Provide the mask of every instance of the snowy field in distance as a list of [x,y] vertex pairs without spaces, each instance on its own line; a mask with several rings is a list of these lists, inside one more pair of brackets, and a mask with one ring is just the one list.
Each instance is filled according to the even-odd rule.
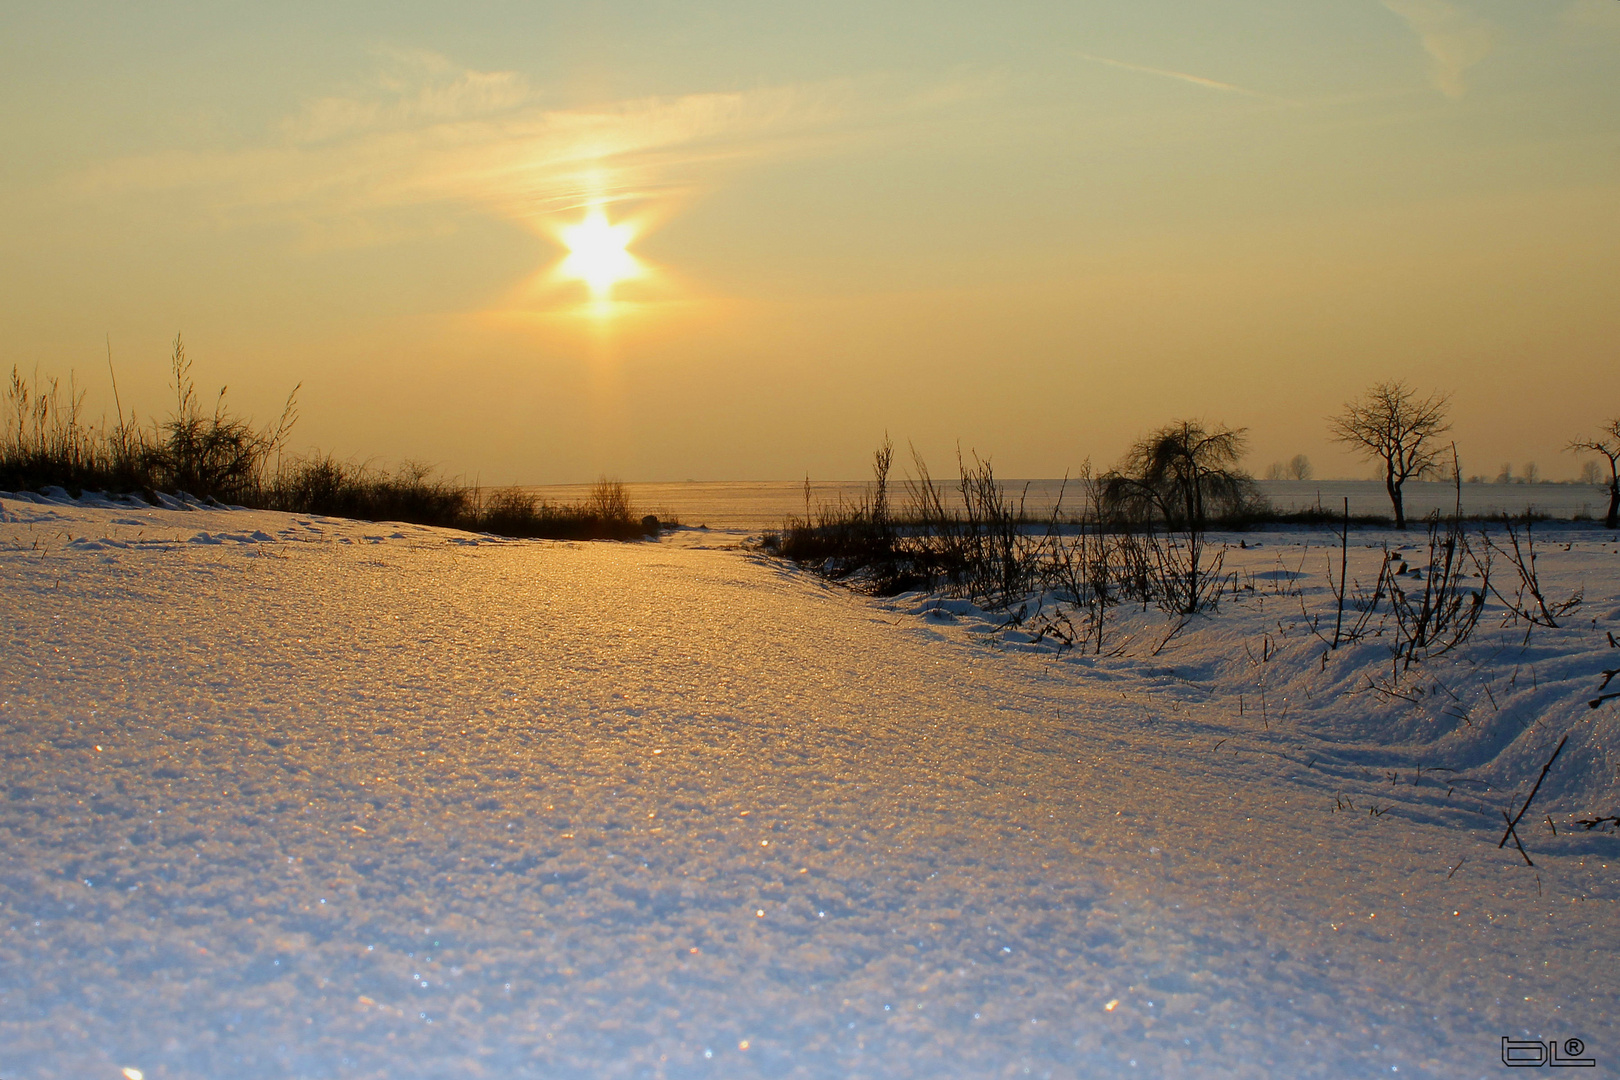
[[[786,517],[803,517],[807,509],[802,481],[691,481],[676,483],[625,483],[632,504],[691,526],[756,533],[781,527]],[[1565,522],[1576,516],[1601,519],[1608,502],[1604,489],[1588,484],[1560,483],[1464,483],[1461,492],[1464,514],[1477,516],[1522,515],[1529,510]],[[1391,505],[1382,482],[1349,480],[1259,481],[1258,490],[1279,510],[1308,510],[1319,506],[1336,513],[1348,498],[1351,514],[1392,517]],[[1060,501],[1066,515],[1080,512],[1085,498],[1079,481],[1055,479],[1003,480],[1005,490],[1033,516],[1046,516]],[[1406,511],[1415,520],[1433,512],[1451,512],[1459,494],[1451,483],[1410,480],[1405,487]],[[842,505],[857,505],[872,494],[870,481],[811,481],[811,514]],[[589,499],[593,484],[534,486],[526,489],[546,501],[574,505]],[[902,507],[908,498],[903,477],[891,483],[891,498]],[[946,476],[941,491],[948,506],[957,504],[956,480]]]
[[[1226,557],[1245,589],[1150,655],[1168,625],[1160,613],[1116,610],[1116,656],[1059,655],[962,601],[865,599],[693,532],[659,544],[520,543],[432,529],[255,512],[3,499],[0,521],[0,1078],[190,1077],[1468,1077],[1504,1075],[1500,1039],[1582,1039],[1604,1076],[1620,1065],[1618,837],[1575,820],[1620,812],[1615,700],[1592,710],[1604,669],[1620,668],[1620,551],[1594,527],[1545,529],[1540,566],[1552,594],[1585,588],[1586,604],[1558,629],[1503,628],[1494,600],[1475,642],[1380,693],[1390,651],[1375,638],[1328,655],[1301,615],[1324,609],[1325,534],[1271,533]],[[1536,866],[1497,844],[1502,826],[1563,734],[1571,739],[1519,829]],[[1385,544],[1416,544],[1416,533],[1354,533],[1351,574],[1370,579]]]

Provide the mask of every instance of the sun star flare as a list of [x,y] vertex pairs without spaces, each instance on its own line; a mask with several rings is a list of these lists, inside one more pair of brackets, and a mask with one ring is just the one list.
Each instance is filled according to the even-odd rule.
[[643,269],[638,260],[626,249],[635,236],[636,230],[630,223],[610,223],[604,211],[598,208],[592,208],[580,223],[558,229],[558,236],[569,252],[559,268],[560,275],[566,278],[583,281],[595,299],[606,299],[616,283],[641,276]]

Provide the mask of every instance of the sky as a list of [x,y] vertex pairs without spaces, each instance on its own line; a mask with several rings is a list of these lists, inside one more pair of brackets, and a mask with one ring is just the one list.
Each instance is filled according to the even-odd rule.
[[1249,429],[1252,471],[1305,452],[1322,476],[1370,476],[1370,466],[1330,441],[1326,418],[1381,379],[1448,393],[1465,474],[1536,462],[1545,477],[1574,476],[1580,461],[1561,449],[1620,410],[1620,0],[1298,0],[832,3],[5,4],[0,22],[0,366],[78,380],[90,415],[110,410],[109,346],[122,404],[149,421],[166,413],[171,345],[181,333],[201,387],[266,420],[297,385],[300,415],[291,446],[385,466],[409,459],[485,484],[860,477],[885,433],[948,472],[958,448],[990,458],[1002,477],[1054,476],[1116,461],[1143,432],[1182,417]]

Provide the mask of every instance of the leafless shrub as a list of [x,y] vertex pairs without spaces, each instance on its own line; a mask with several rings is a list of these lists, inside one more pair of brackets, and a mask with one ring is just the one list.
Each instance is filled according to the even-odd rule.
[[1211,559],[1203,554],[1203,536],[1190,529],[1182,533],[1160,535],[1152,533],[1146,534],[1146,549],[1152,560],[1156,604],[1170,615],[1189,615],[1216,606],[1224,592],[1231,587],[1232,579],[1222,573],[1225,551],[1217,551]]
[[329,454],[284,457],[282,450],[297,416],[295,387],[277,421],[261,428],[227,411],[223,389],[210,413],[203,409],[182,339],[176,337],[171,363],[175,408],[168,420],[143,427],[120,410],[116,427],[89,428],[81,418],[82,395],[71,380],[65,389],[53,378],[37,389],[14,368],[0,415],[0,489],[35,489],[56,485],[75,491],[153,492],[176,491],[269,509],[470,529],[524,537],[632,539],[658,531],[657,519],[636,520],[623,484],[603,481],[586,505],[545,505],[517,488],[485,495],[480,489],[437,476],[431,466],[407,462],[392,472],[338,460]]
[[888,492],[892,452],[887,442],[874,456],[874,489],[870,496],[853,505],[821,509],[817,515],[785,522],[774,551],[797,561],[815,564],[826,575],[842,578],[856,576],[871,590],[885,595],[916,588],[939,588],[996,609],[1023,598],[1035,583],[1043,546],[1042,538],[1030,532],[1022,498],[1013,502],[996,479],[990,462],[974,457],[971,466],[959,458],[959,476],[953,490],[935,481],[922,457],[913,449],[913,474],[905,479],[907,499],[897,513]]
[[1112,553],[1117,562],[1117,581],[1121,596],[1142,605],[1144,612],[1155,598],[1155,563],[1150,550],[1151,526],[1138,531],[1122,531],[1112,534]]
[[1490,588],[1508,610],[1508,620],[1512,622],[1522,619],[1532,625],[1557,628],[1559,619],[1577,609],[1583,601],[1584,593],[1579,589],[1563,600],[1549,604],[1539,579],[1531,518],[1525,517],[1522,540],[1510,517],[1503,515],[1501,520],[1508,541],[1499,545],[1483,528],[1479,536],[1488,553],[1502,554],[1516,573],[1517,581],[1511,598],[1492,582]]
[[619,523],[630,523],[634,517],[627,491],[622,482],[602,477],[593,486],[587,504],[589,510],[604,522]]
[[[1382,573],[1396,628],[1396,638],[1392,650],[1405,669],[1416,660],[1443,654],[1466,642],[1476,627],[1483,610],[1485,592],[1489,582],[1489,563],[1473,558],[1460,515],[1444,518],[1431,516],[1428,527],[1428,565],[1422,571],[1422,589],[1411,588],[1408,579],[1392,570],[1387,560]],[[1478,588],[1470,587],[1469,567],[1476,568],[1483,578]]]
[[506,488],[491,492],[480,499],[478,510],[479,521],[485,531],[498,534],[519,535],[523,526],[537,517],[541,510],[540,501],[531,493],[518,488]]
[[1086,505],[1068,532],[1063,528],[1061,511],[1067,480],[1052,513],[1048,536],[1048,553],[1044,563],[1043,578],[1046,584],[1082,618],[1078,626],[1062,609],[1046,614],[1037,629],[1037,638],[1050,637],[1066,647],[1087,648],[1100,655],[1104,647],[1106,610],[1118,602],[1110,566],[1110,539],[1105,527],[1099,488],[1088,461],[1079,478]]
[[959,460],[959,490],[963,505],[961,540],[964,548],[963,581],[969,596],[986,599],[999,605],[1026,594],[1034,581],[1036,545],[1028,542],[1020,525],[1023,515],[1023,498],[1015,507],[995,479],[990,462],[976,458],[971,469]]
[[1379,617],[1379,606],[1386,596],[1388,562],[1386,550],[1386,557],[1370,593],[1356,581],[1348,601],[1348,606],[1356,615],[1349,628],[1344,630],[1339,640],[1343,643],[1359,642],[1370,636],[1376,636],[1382,632],[1382,620],[1375,624],[1374,619]]
[[1341,523],[1341,554],[1339,570],[1336,581],[1330,562],[1327,577],[1335,600],[1334,627],[1331,638],[1327,637],[1320,628],[1321,618],[1306,611],[1302,592],[1295,591],[1300,598],[1301,611],[1313,633],[1335,650],[1345,639],[1343,621],[1348,585],[1348,537],[1349,515],[1348,497],[1344,501],[1344,511]]

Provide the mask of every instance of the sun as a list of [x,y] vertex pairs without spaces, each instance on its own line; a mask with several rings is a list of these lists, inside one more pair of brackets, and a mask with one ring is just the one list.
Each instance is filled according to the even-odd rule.
[[635,228],[628,223],[611,224],[602,210],[592,208],[581,223],[560,228],[557,234],[570,252],[559,268],[559,273],[564,277],[583,281],[596,299],[605,299],[616,283],[640,276],[643,270],[637,259],[626,250],[635,235]]

